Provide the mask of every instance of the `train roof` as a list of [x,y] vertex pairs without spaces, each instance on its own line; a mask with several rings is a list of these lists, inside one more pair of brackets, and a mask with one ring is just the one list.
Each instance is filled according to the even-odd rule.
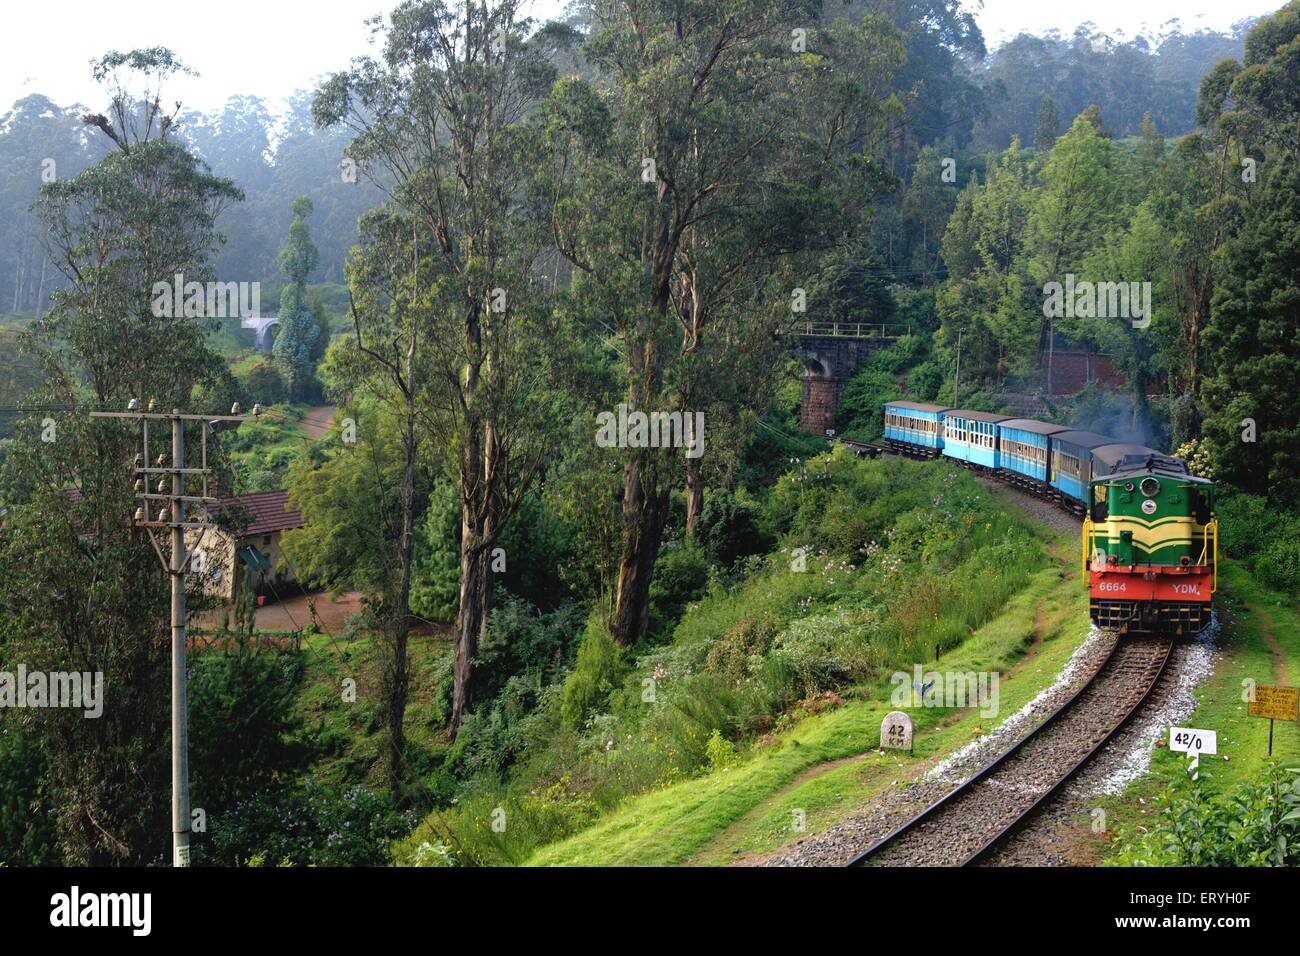
[[[1208,480],[1190,474],[1184,461],[1149,449],[1143,449],[1139,452],[1132,451],[1143,447],[1118,445],[1101,449],[1094,453],[1097,457],[1112,468],[1112,473],[1095,480],[1106,480],[1125,477],[1138,474],[1154,473],[1198,484],[1213,484]],[[1120,454],[1125,449],[1127,453]]]
[[1040,435],[1053,435],[1070,430],[1068,426],[1064,426],[1027,419],[1010,419],[1000,423],[1002,428],[1009,428]]
[[1061,442],[1089,450],[1108,445],[1115,444],[1114,439],[1093,432],[1078,430],[1071,430],[1058,433],[1052,436],[1054,441]]
[[1094,458],[1110,467],[1115,467],[1127,459],[1132,459],[1137,462],[1144,462],[1149,458],[1160,456],[1160,453],[1147,447],[1134,444],[1114,442],[1106,445],[1092,448]]
[[932,404],[914,402],[901,400],[895,401],[888,401],[884,403],[886,407],[895,407],[931,413],[939,413],[951,411],[949,407]]
[[961,409],[948,409],[947,413],[952,416],[977,421],[997,423],[1005,421],[1009,416],[1003,414]]

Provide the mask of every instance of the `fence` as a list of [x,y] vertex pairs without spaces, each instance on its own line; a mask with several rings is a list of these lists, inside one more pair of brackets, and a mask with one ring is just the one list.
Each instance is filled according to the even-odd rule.
[[256,630],[251,632],[239,633],[226,630],[191,629],[187,633],[187,647],[193,651],[230,649],[242,643],[255,650],[270,649],[291,649],[296,652],[301,650],[304,629],[285,631]]
[[809,319],[795,334],[823,336],[858,338],[894,338],[904,335],[911,335],[911,326],[890,326],[883,323],[816,322]]

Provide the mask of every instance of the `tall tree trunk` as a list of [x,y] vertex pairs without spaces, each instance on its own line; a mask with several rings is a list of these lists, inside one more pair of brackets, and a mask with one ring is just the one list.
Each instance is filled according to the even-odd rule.
[[41,266],[40,279],[35,306],[36,313],[38,318],[44,317],[44,304],[47,273],[48,257],[42,257],[41,262]]
[[466,713],[473,701],[473,662],[487,626],[491,586],[490,550],[483,545],[481,532],[474,527],[475,522],[467,515],[462,524],[462,539],[460,561],[461,586],[455,645],[453,700],[449,731],[453,740],[458,733]]
[[408,640],[410,620],[409,608],[413,557],[414,526],[415,462],[416,458],[414,392],[411,383],[414,362],[415,338],[412,334],[406,359],[407,385],[405,427],[403,438],[404,468],[401,501],[402,520],[399,579],[393,614],[393,651],[388,698],[389,748],[389,784],[394,796],[399,796],[404,778],[405,749],[404,718],[408,695],[409,675]]
[[687,509],[686,526],[687,536],[692,539],[696,539],[698,521],[704,502],[704,484],[701,459],[697,457],[686,457],[686,485],[687,489],[686,502]]
[[669,499],[668,489],[660,486],[654,475],[656,463],[651,458],[648,450],[631,458],[625,465],[625,490],[623,506],[624,533],[614,617],[610,629],[615,642],[625,645],[633,643],[647,633],[649,625],[649,589],[667,515]]
[[467,444],[462,463],[461,491],[462,501],[462,528],[460,552],[461,585],[455,642],[453,701],[449,732],[453,739],[458,733],[465,714],[473,701],[473,662],[486,631],[491,609],[492,581],[491,552],[500,527],[497,489],[500,449],[495,429],[490,422],[483,427],[481,443]]

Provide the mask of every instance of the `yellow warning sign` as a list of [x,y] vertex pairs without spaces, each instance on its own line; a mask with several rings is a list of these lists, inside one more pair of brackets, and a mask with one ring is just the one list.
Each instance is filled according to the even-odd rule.
[[1291,721],[1296,721],[1300,715],[1300,688],[1274,685],[1257,685],[1254,690],[1254,699],[1248,702],[1248,716]]

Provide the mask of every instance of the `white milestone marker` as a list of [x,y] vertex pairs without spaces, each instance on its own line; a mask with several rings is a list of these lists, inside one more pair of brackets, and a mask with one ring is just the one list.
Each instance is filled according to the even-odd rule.
[[1204,754],[1213,755],[1217,754],[1217,732],[1197,729],[1171,727],[1169,735],[1169,747],[1171,751],[1187,753],[1190,759],[1188,771],[1194,781],[1199,779],[1199,755]]

